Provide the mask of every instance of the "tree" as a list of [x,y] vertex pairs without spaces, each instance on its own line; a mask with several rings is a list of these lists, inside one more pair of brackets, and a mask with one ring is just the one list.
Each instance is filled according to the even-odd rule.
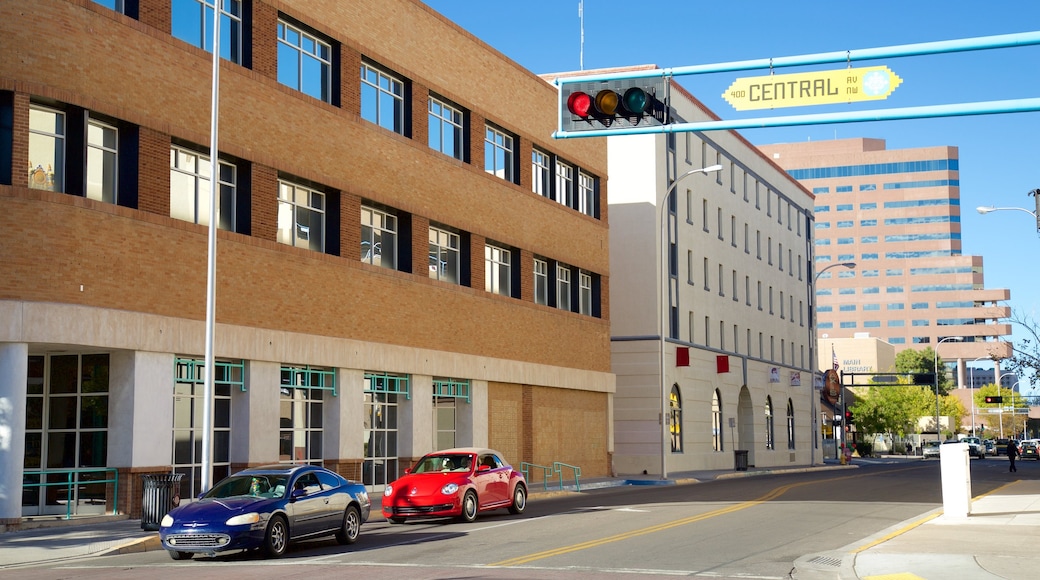
[[950,380],[947,376],[945,365],[941,365],[937,372],[935,366],[935,352],[930,346],[922,350],[906,349],[897,353],[895,360],[896,372],[910,374],[931,373],[938,372],[939,395],[947,395],[950,384]]
[[[1024,432],[1029,402],[1011,389],[1000,387],[993,383],[982,386],[974,395],[976,408],[979,412],[980,417],[987,429],[1000,436],[1001,426],[1005,437]],[[1002,399],[1002,403],[986,403],[985,398],[999,395]],[[1000,413],[990,413],[989,410],[1004,409],[1008,412]]]

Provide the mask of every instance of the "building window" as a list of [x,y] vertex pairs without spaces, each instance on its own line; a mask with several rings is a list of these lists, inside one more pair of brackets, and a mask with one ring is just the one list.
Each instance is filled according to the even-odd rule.
[[398,222],[396,215],[367,206],[361,206],[361,261],[378,266],[390,269],[397,269]]
[[[202,225],[208,225],[211,189],[211,161],[209,157],[180,147],[172,147],[170,153],[170,201],[171,217],[181,220]],[[237,185],[237,172],[235,166],[221,161],[219,167],[218,199],[216,206],[218,228],[235,232],[235,213]]]
[[766,448],[771,450],[775,448],[774,435],[774,426],[772,404],[771,397],[767,396],[765,404],[765,430],[766,440],[765,442]]
[[562,310],[571,311],[571,270],[565,265],[559,263],[556,267],[556,304],[557,308]]
[[59,192],[65,192],[65,147],[66,129],[65,114],[59,111],[35,106],[29,108],[29,188]]
[[433,279],[448,282],[454,284],[460,284],[460,237],[457,233],[430,226],[429,231],[429,277]]
[[408,398],[410,394],[408,376],[366,372],[364,378],[364,461],[362,471],[362,482],[371,488],[381,487],[398,478],[398,430],[399,402],[401,397]]
[[404,118],[404,82],[388,73],[376,68],[372,64],[362,63],[360,70],[361,88],[361,114],[362,118],[398,134],[405,135]]
[[674,453],[683,453],[682,422],[682,404],[680,391],[678,385],[673,385],[670,393],[669,410],[669,424],[671,444],[671,451]]
[[558,162],[556,165],[556,200],[563,205],[570,207],[574,207],[574,200],[575,196],[574,185],[574,168],[564,163]]
[[117,204],[118,143],[118,132],[115,127],[101,123],[93,119],[88,119],[87,128],[86,173],[86,197],[107,203]]
[[534,149],[532,152],[532,191],[535,193],[547,198],[552,198],[551,188],[552,178],[550,170],[551,164],[551,158],[547,153]]
[[579,171],[578,200],[578,211],[586,215],[596,217],[596,178],[583,172]]
[[489,244],[485,244],[485,291],[505,296],[511,296],[511,250]]
[[72,481],[72,486],[27,486],[22,488],[22,515],[87,514],[101,515],[105,510],[106,484],[91,482],[108,479],[111,474],[102,470],[107,466],[110,375],[109,354],[104,354],[28,356],[26,402],[26,409],[5,408],[5,429],[12,422],[14,413],[24,413],[24,456],[22,481],[26,484],[54,483]]
[[431,148],[459,160],[463,160],[464,149],[463,126],[463,111],[435,97],[430,96],[428,108],[428,141]]
[[[213,13],[217,0],[172,0],[171,10],[172,22],[172,36],[204,50],[210,51],[213,44]],[[237,64],[242,64],[242,13],[240,0],[220,0],[220,44],[220,57]]]
[[331,103],[332,81],[331,45],[313,34],[280,20],[278,24],[278,81],[285,85],[324,102]]
[[325,390],[335,392],[335,376],[332,370],[319,368],[283,366],[281,372],[279,415],[279,463],[307,463],[321,465],[323,456],[323,398]]
[[535,258],[533,267],[534,279],[534,303],[548,306],[548,262],[541,259]]
[[103,6],[120,13],[123,13],[125,9],[124,0],[92,0],[96,3]]
[[[203,490],[201,486],[201,446],[203,423],[201,412],[203,404],[205,360],[200,359],[176,359],[175,364],[175,378],[173,398],[173,472],[183,474],[180,484],[180,497],[197,497]],[[214,361],[214,369],[212,411],[212,453],[213,481],[218,481],[230,474],[231,422],[232,391],[244,389],[244,366],[243,362]]]
[[447,449],[456,447],[457,409],[459,402],[469,402],[470,385],[468,380],[462,380],[434,377],[433,382],[433,431],[433,439],[436,450]]
[[590,316],[593,315],[593,279],[592,275],[585,271],[579,269],[579,313]]
[[514,139],[511,135],[490,126],[485,126],[485,171],[509,182],[515,183],[515,160]]
[[786,421],[787,429],[788,449],[792,450],[796,449],[795,440],[795,421],[793,403],[789,398],[787,406]]
[[280,243],[305,248],[320,252],[324,252],[325,196],[322,192],[280,179],[279,183],[278,222],[277,238]]
[[724,450],[723,445],[722,412],[720,392],[716,389],[712,395],[711,411],[712,431],[712,447],[713,451],[719,452]]

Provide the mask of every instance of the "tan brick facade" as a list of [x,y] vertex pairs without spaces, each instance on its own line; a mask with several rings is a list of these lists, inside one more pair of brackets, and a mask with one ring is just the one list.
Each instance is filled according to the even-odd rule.
[[[609,472],[610,331],[607,296],[609,273],[605,143],[592,140],[553,141],[556,89],[486,46],[416,0],[259,0],[243,4],[251,10],[243,65],[221,61],[218,151],[239,168],[239,230],[217,232],[216,324],[237,338],[217,343],[217,356],[296,365],[325,364],[334,368],[486,380],[486,431],[473,435],[504,452],[511,461],[579,463],[587,476]],[[207,227],[171,218],[170,148],[181,144],[205,152],[209,147],[211,54],[172,37],[170,0],[141,0],[136,20],[88,0],[40,0],[29,13],[15,3],[0,3],[0,88],[12,116],[11,174],[0,177],[0,310],[78,308],[96,318],[140,321],[119,329],[67,320],[62,326],[11,324],[0,343],[28,343],[30,354],[49,352],[51,342],[82,349],[163,352],[178,356],[202,356],[201,335],[170,329],[194,327],[206,319]],[[133,161],[137,189],[118,206],[60,192],[28,189],[29,111],[32,104],[69,112],[70,125],[83,120],[72,112],[116,120],[122,133],[120,161]],[[337,85],[329,104],[278,83],[277,22],[284,15],[334,42]],[[600,217],[587,216],[531,192],[531,151],[534,144],[599,178]],[[595,275],[601,310],[592,317],[533,303],[533,256],[546,257]],[[279,179],[294,179],[325,193],[326,252],[279,244]],[[402,136],[361,118],[359,72],[363,58],[407,80],[406,129]],[[390,208],[401,216],[411,264],[404,272],[360,262],[362,203]],[[435,222],[464,233],[470,278],[460,287],[428,278],[428,227]],[[430,93],[447,97],[467,112],[466,158],[455,160],[428,147],[427,110]],[[516,299],[484,291],[484,244],[488,239],[518,250],[520,287]],[[519,176],[511,184],[484,171],[484,130],[488,121],[516,136]],[[120,509],[132,514],[139,470],[165,471],[153,461],[147,467],[121,464]],[[328,466],[357,478],[364,463],[359,450],[324,459]],[[267,463],[274,457],[252,455],[237,466]],[[114,446],[131,445],[123,433],[110,433]]]

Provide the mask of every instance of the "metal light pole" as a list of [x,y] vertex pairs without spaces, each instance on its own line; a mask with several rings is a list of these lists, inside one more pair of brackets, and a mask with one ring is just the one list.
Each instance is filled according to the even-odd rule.
[[935,388],[936,400],[936,410],[935,421],[937,441],[941,443],[940,414],[940,401],[938,377],[939,377],[938,368],[938,348],[940,344],[946,341],[962,341],[964,337],[955,336],[950,337],[946,337],[938,341],[934,350],[933,364]]
[[658,321],[659,329],[659,364],[661,395],[661,449],[660,453],[661,475],[662,480],[667,479],[667,452],[670,436],[668,410],[669,394],[666,376],[665,350],[666,346],[666,330],[669,326],[665,319],[670,316],[671,306],[669,299],[670,273],[666,268],[665,260],[668,253],[668,225],[669,221],[666,215],[666,210],[670,197],[681,180],[696,174],[705,174],[722,170],[722,166],[718,164],[688,171],[672,181],[659,204],[661,225],[660,236],[661,244],[659,260],[660,274],[662,278],[661,295],[661,314]]
[[972,428],[971,433],[973,437],[976,436],[976,422],[975,411],[976,407],[975,402],[974,379],[974,363],[975,363],[981,360],[988,360],[988,357],[980,357],[971,361],[973,366],[970,369],[970,380],[972,423]]
[[213,462],[213,447],[212,443],[213,427],[213,400],[215,367],[214,353],[215,299],[216,244],[217,215],[216,211],[219,188],[218,131],[220,48],[220,29],[221,3],[215,3],[214,8],[211,113],[211,129],[210,162],[211,166],[207,258],[207,287],[205,341],[205,357],[201,453],[201,474],[199,491],[207,491],[212,484]]
[[818,397],[816,390],[816,378],[818,370],[818,364],[815,347],[817,340],[816,333],[817,329],[816,322],[817,315],[816,298],[816,283],[823,273],[833,268],[842,267],[853,270],[856,266],[856,262],[841,262],[828,265],[815,274],[811,289],[810,303],[812,308],[811,318],[811,334],[809,359],[812,373],[812,392],[810,398],[810,406],[811,420],[810,425],[813,439],[811,447],[811,454],[810,465],[815,467],[815,451],[819,430],[817,422],[816,401]]

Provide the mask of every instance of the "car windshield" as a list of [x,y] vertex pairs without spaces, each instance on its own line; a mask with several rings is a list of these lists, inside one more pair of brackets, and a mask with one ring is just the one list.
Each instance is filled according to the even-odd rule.
[[427,456],[418,462],[411,473],[455,472],[459,473],[470,471],[471,461],[471,456],[467,454],[453,454],[451,455],[435,455]]
[[224,479],[202,497],[207,498],[258,497],[269,498],[282,498],[285,494],[287,476],[283,475],[270,475],[252,474],[250,475],[236,475]]
[[925,448],[934,448],[939,446],[941,444],[937,441],[927,441],[923,444]]

